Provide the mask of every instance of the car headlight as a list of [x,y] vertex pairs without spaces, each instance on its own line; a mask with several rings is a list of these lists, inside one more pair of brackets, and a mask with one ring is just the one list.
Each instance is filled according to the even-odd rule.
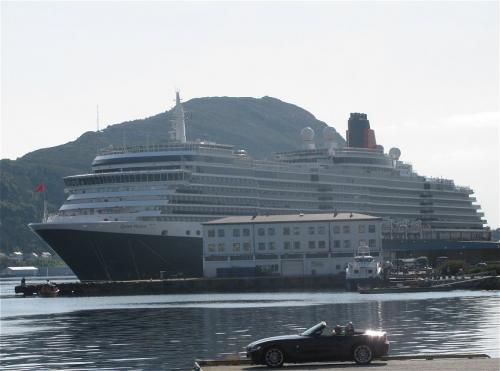
[[247,349],[249,352],[253,352],[257,351],[261,349],[261,346],[259,345],[253,345],[255,346],[251,346],[247,347]]

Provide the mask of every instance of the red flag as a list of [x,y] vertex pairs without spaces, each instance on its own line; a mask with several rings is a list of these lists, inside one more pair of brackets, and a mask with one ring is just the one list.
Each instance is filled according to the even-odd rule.
[[42,182],[38,184],[35,189],[35,192],[44,192],[45,190],[45,184],[46,183]]

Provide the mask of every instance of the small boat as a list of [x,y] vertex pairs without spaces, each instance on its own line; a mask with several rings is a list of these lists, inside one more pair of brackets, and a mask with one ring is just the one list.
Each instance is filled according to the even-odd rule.
[[37,292],[38,296],[43,297],[54,297],[58,296],[60,290],[59,289],[55,284],[49,283],[45,283],[39,287]]
[[370,255],[369,247],[365,244],[361,244],[358,249],[352,262],[348,263],[346,270],[346,285],[348,290],[356,290],[360,286],[366,289],[378,284],[382,281],[383,275],[382,264]]

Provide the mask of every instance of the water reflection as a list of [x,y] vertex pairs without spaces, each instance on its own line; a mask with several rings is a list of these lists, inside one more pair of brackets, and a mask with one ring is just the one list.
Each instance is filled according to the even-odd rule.
[[[163,370],[188,369],[196,358],[211,358],[243,351],[244,346],[254,339],[277,334],[295,333],[321,320],[325,320],[331,324],[353,321],[356,327],[388,330],[391,343],[391,354],[439,352],[482,352],[498,357],[499,304],[500,298],[496,295],[471,297],[466,296],[397,301],[376,301],[288,306],[267,306],[254,303],[247,306],[231,307],[231,301],[224,297],[214,303],[218,307],[196,306],[199,300],[189,300],[176,303],[176,299],[159,307],[158,297],[136,309],[133,304],[123,308],[81,310],[57,314],[45,314],[8,317],[2,320],[2,326],[13,327],[27,331],[2,331],[1,341],[2,353],[1,367],[6,370],[42,369],[134,369]],[[342,293],[338,293],[335,301],[342,301]],[[289,294],[288,301],[295,301],[293,294]]]

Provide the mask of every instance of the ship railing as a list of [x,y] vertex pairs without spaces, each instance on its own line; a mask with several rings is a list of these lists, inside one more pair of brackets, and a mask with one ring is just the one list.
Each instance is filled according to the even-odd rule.
[[169,150],[186,150],[200,152],[208,152],[213,153],[213,151],[232,152],[234,148],[234,146],[209,142],[189,142],[185,143],[175,142],[170,143],[145,145],[138,145],[119,147],[104,148],[99,151],[99,155],[108,155],[130,153],[153,152],[157,152]]

